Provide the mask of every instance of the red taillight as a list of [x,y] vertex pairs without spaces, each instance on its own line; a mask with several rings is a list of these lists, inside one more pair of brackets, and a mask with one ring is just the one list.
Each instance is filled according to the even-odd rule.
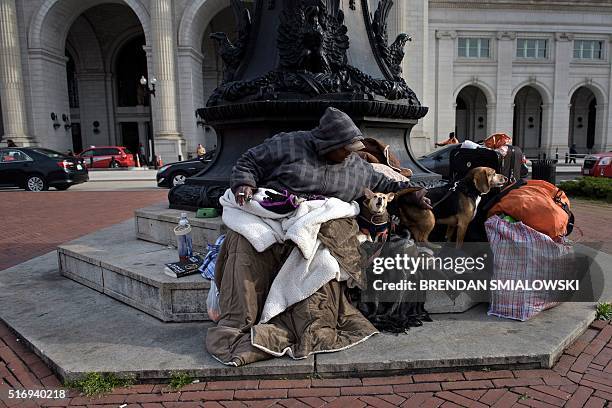
[[74,165],[72,162],[65,160],[63,161],[57,162],[58,166],[65,170],[67,170],[72,167],[74,167]]

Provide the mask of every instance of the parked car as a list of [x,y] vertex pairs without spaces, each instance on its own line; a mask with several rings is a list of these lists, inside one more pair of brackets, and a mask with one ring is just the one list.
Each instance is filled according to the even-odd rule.
[[0,186],[7,187],[20,187],[30,191],[45,191],[51,186],[59,190],[66,190],[73,185],[83,183],[89,180],[88,171],[81,159],[73,157],[48,149],[34,147],[32,148],[0,148]]
[[108,168],[131,167],[135,166],[134,154],[125,147],[121,146],[98,146],[85,149],[77,157],[84,159],[84,162],[88,168]]
[[455,144],[451,145],[448,145],[441,148],[438,148],[428,154],[423,156],[419,158],[418,162],[428,169],[443,176],[443,178],[448,179],[450,172],[450,153],[461,145]]
[[184,184],[186,179],[196,174],[208,166],[214,156],[215,152],[214,150],[206,153],[203,157],[199,157],[180,162],[171,163],[163,166],[157,171],[157,185],[160,187],[171,188],[177,185]]
[[606,152],[587,155],[584,160],[581,173],[586,176],[603,177],[612,177],[612,151]]

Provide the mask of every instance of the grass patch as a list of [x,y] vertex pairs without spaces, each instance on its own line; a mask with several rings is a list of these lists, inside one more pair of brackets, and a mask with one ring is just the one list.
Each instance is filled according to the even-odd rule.
[[596,319],[599,320],[612,320],[612,303],[605,303],[601,302],[597,304],[596,309]]
[[95,372],[93,373],[89,373],[82,379],[74,381],[66,381],[64,384],[65,387],[78,390],[79,391],[86,396],[90,397],[110,393],[116,388],[130,386],[134,384],[134,378],[120,378],[113,374],[102,374]]
[[186,373],[176,372],[178,373],[173,373],[171,374],[171,378],[169,383],[169,387],[175,390],[177,390],[189,384],[191,384],[194,380],[195,379],[188,374]]
[[568,196],[582,197],[600,200],[608,203],[612,203],[612,178],[598,177],[583,177],[576,180],[564,181],[559,184],[559,188],[565,191]]

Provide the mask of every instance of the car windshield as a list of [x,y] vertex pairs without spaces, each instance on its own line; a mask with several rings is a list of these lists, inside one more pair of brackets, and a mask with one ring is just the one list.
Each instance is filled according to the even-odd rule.
[[51,158],[63,158],[67,155],[49,149],[37,148],[32,149],[32,150],[38,153],[42,154]]
[[450,145],[444,147],[440,149],[437,149],[421,157],[422,158],[433,158],[437,156],[446,156],[446,157],[450,154],[450,150],[454,149],[457,145]]

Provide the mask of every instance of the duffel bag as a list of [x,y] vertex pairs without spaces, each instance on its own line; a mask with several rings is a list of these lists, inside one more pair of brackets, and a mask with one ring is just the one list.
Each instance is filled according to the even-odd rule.
[[554,239],[560,237],[569,235],[573,229],[574,217],[570,209],[570,203],[565,193],[554,185],[542,180],[529,180],[525,182],[512,185],[500,193],[501,198],[489,208],[486,216],[490,217],[497,214],[507,214],[536,230]]

